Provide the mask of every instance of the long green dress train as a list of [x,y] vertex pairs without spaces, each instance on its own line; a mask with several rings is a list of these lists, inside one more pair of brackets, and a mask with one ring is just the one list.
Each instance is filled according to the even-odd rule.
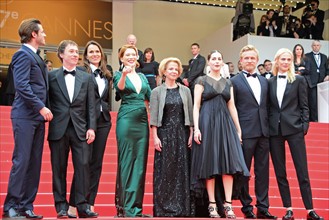
[[122,74],[121,72],[116,72],[114,76],[114,85],[117,91],[119,91],[121,98],[121,105],[117,117],[116,132],[118,155],[118,163],[116,185],[115,203],[118,217],[142,217],[142,208],[144,193],[146,169],[149,141],[149,129],[147,112],[144,101],[149,100],[151,91],[147,79],[143,74],[139,73],[142,83],[141,91],[137,93],[135,88],[131,81],[126,76],[125,89],[120,91],[117,86]]

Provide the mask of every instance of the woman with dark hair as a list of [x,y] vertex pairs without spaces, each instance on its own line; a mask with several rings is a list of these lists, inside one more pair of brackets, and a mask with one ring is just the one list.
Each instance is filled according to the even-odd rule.
[[294,63],[295,73],[301,75],[308,75],[309,73],[310,68],[310,64],[307,58],[304,54],[304,49],[302,45],[300,44],[296,44],[293,49]]
[[230,81],[221,76],[220,70],[223,66],[222,54],[217,51],[212,51],[208,56],[208,64],[210,68],[210,73],[197,79],[194,91],[194,105],[193,110],[194,132],[194,139],[195,143],[192,148],[191,186],[197,197],[202,197],[204,189],[206,189],[209,200],[208,212],[210,217],[215,218],[219,217],[215,194],[215,185],[218,185],[214,177],[219,177],[223,185],[224,193],[222,196],[224,200],[224,207],[226,218],[236,218],[232,208],[232,198],[236,198],[234,192],[241,191],[238,189],[237,191],[233,190],[233,180],[236,180],[235,185],[239,182],[237,178],[248,177],[250,174],[245,162],[241,145],[241,130],[237,112],[235,105],[232,85]]
[[125,45],[120,49],[119,58],[124,66],[122,71],[117,71],[114,75],[114,87],[119,93],[122,101],[118,112],[116,125],[116,133],[118,157],[118,162],[115,201],[118,217],[145,217],[142,213],[145,184],[146,170],[149,141],[149,131],[147,111],[148,102],[150,98],[151,90],[144,74],[136,72],[136,69],[139,65],[137,61],[138,51],[136,47],[132,45]]
[[97,127],[95,141],[94,140],[91,153],[90,170],[90,185],[89,190],[88,202],[91,206],[91,210],[93,211],[93,206],[94,206],[97,193],[102,170],[102,166],[104,154],[106,146],[107,139],[110,131],[111,125],[111,117],[110,112],[111,108],[110,97],[110,92],[112,81],[112,73],[108,70],[107,65],[106,57],[104,53],[103,49],[99,43],[95,41],[89,41],[86,45],[83,55],[84,65],[86,68],[88,73],[92,74],[92,78],[94,83],[95,97],[96,111]]
[[144,58],[143,67],[141,68],[141,72],[145,75],[149,83],[149,84],[152,91],[157,85],[158,71],[159,63],[154,60],[155,59],[154,52],[152,48],[146,48],[144,52]]
[[[90,162],[89,161],[90,173],[90,184],[87,198],[91,211],[94,211],[94,205],[98,190],[102,169],[103,160],[107,139],[111,128],[110,101],[110,92],[112,80],[112,73],[107,68],[107,64],[106,57],[100,44],[95,41],[89,41],[86,45],[83,55],[83,59],[85,71],[91,74],[94,85],[93,85],[95,96],[97,126],[97,130],[95,132],[95,139],[92,144]],[[74,195],[73,193],[70,196],[70,208],[68,212],[69,217],[75,217],[75,211],[71,208],[75,206]],[[71,192],[76,192],[72,189]]]
[[256,34],[260,36],[265,36],[263,35],[267,36],[263,33],[264,31],[264,30],[266,23],[268,20],[267,15],[262,15],[258,26],[257,25],[257,29]]

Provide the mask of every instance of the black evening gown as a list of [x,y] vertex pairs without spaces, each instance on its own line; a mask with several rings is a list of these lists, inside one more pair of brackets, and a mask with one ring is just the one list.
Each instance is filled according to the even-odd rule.
[[233,199],[237,199],[242,182],[251,175],[250,174],[246,166],[241,145],[233,120],[227,107],[227,103],[230,99],[230,93],[231,83],[229,80],[222,78],[216,80],[206,75],[198,78],[196,82],[204,86],[204,90],[202,94],[202,102],[199,117],[199,128],[201,132],[202,138],[200,146],[193,141],[192,152],[191,183],[191,187],[196,197],[202,197],[205,189],[205,180],[214,177],[226,174],[234,175],[234,182]]
[[183,103],[179,93],[179,88],[174,89],[168,89],[166,97],[162,122],[162,126],[158,128],[158,136],[162,144],[162,152],[155,151],[154,162],[154,181],[153,185],[154,189],[154,207],[153,214],[157,217],[187,217],[194,216],[194,204],[192,201],[190,194],[190,150],[188,146],[189,127],[184,125],[184,116]]

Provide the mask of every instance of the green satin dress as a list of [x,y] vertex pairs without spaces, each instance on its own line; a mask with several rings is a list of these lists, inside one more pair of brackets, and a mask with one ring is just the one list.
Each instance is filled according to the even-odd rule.
[[114,85],[116,90],[120,93],[121,99],[121,105],[118,111],[116,129],[116,133],[118,152],[118,164],[116,184],[116,190],[115,201],[118,217],[142,217],[142,208],[144,193],[146,170],[149,142],[149,135],[148,116],[144,101],[149,100],[151,91],[146,77],[142,74],[138,73],[142,81],[142,87],[140,93],[137,93],[135,88],[131,81],[126,76],[125,86],[124,90],[119,90],[117,85],[121,77],[122,73],[117,71],[114,76]]

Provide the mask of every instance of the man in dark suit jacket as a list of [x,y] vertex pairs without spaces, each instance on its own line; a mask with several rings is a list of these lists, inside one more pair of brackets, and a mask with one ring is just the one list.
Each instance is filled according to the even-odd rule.
[[309,127],[309,114],[306,82],[304,77],[299,75],[294,75],[293,64],[293,53],[287,49],[280,49],[275,56],[274,74],[278,76],[269,79],[269,108],[270,140],[270,146],[271,156],[279,188],[283,206],[287,208],[285,216],[281,219],[286,220],[290,220],[294,219],[292,208],[291,198],[285,163],[286,154],[285,147],[285,141],[288,142],[298,178],[299,185],[304,205],[307,211],[307,219],[324,219],[317,215],[313,209],[312,196],[310,182],[308,173],[306,149],[304,136],[307,132]]
[[193,43],[191,46],[191,50],[193,57],[189,62],[189,68],[187,72],[185,74],[183,80],[182,80],[185,86],[189,87],[192,95],[192,99],[194,96],[194,92],[195,80],[200,76],[204,75],[204,70],[206,63],[206,61],[204,57],[199,54],[200,50],[200,47],[198,43]]
[[278,17],[277,21],[277,25],[278,27],[276,31],[276,36],[292,38],[294,38],[293,32],[293,28],[291,27],[294,27],[297,17],[290,14],[290,10],[291,10],[289,5],[285,5],[283,8],[283,15]]
[[[269,206],[268,192],[269,188],[269,130],[267,106],[267,96],[268,88],[267,79],[256,74],[256,66],[259,60],[258,51],[253,45],[247,45],[240,50],[240,59],[243,69],[239,74],[231,79],[234,90],[234,97],[242,133],[242,145],[245,161],[248,168],[250,171],[252,160],[254,157],[255,186],[256,203],[257,211],[257,218],[265,219],[276,219],[276,216],[271,215],[268,210]],[[256,216],[253,211],[253,206],[251,205],[252,199],[249,193],[249,181],[246,181],[241,191],[240,200],[242,204],[242,211],[246,218],[256,218]]]
[[94,141],[96,127],[94,86],[91,75],[76,68],[79,56],[77,43],[69,40],[63,40],[58,47],[58,55],[64,66],[54,71],[49,74],[49,96],[51,109],[55,117],[49,125],[48,139],[51,152],[51,158],[53,177],[53,191],[56,209],[58,218],[67,218],[68,203],[66,199],[66,176],[69,150],[71,149],[74,168],[75,190],[75,203],[78,210],[78,214],[80,218],[97,217],[97,213],[91,211],[90,207],[87,203],[87,196],[89,189],[89,174],[90,144]]
[[312,7],[307,6],[304,10],[302,17],[302,22],[306,28],[307,32],[307,39],[312,39],[323,40],[324,21],[325,13],[324,11],[318,8],[319,4],[319,0],[311,0],[310,5]]
[[19,29],[19,34],[23,45],[14,55],[12,59],[13,77],[16,90],[16,95],[11,112],[11,116],[14,134],[15,147],[13,153],[12,166],[9,179],[7,195],[4,204],[4,209],[3,218],[15,218],[23,216],[39,219],[44,217],[40,215],[36,215],[33,211],[33,205],[38,189],[40,177],[41,165],[43,148],[45,131],[45,121],[51,121],[53,116],[50,110],[46,107],[48,92],[48,73],[41,57],[37,55],[38,46],[45,45],[45,34],[40,21],[36,19],[27,19],[21,22]]
[[308,98],[310,113],[310,121],[318,121],[317,95],[317,84],[323,82],[327,74],[328,76],[327,56],[321,53],[320,52],[321,45],[320,41],[316,40],[315,39],[312,43],[312,52],[305,54],[305,55],[308,59],[310,62],[310,67],[309,74],[305,76],[308,86],[309,89],[308,94],[309,100]]
[[264,74],[260,74],[267,79],[271,78],[272,76],[273,78],[273,75],[271,71],[272,71],[272,62],[270,60],[266,59],[263,64],[265,69],[265,73]]

